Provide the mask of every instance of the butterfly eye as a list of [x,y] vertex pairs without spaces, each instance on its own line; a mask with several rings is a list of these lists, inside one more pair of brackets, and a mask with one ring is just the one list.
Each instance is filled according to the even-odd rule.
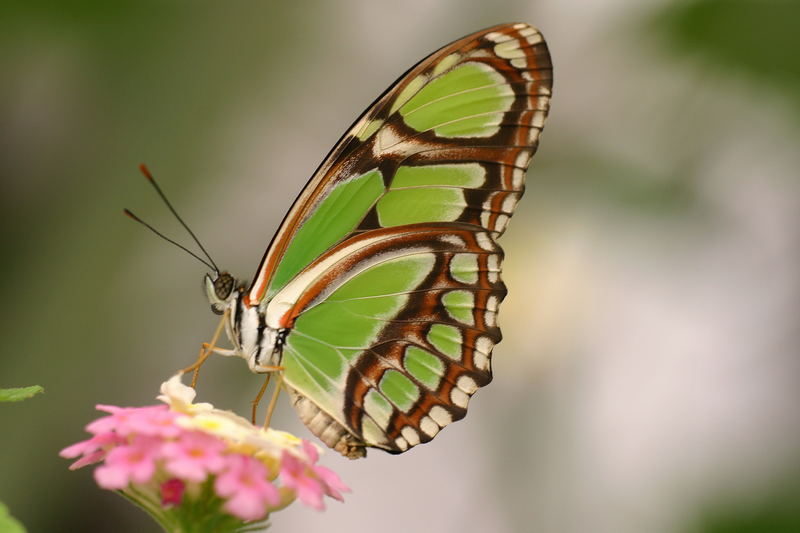
[[[221,273],[214,281],[214,290],[217,297],[221,300],[226,300],[230,295],[232,291],[234,283],[234,279],[229,273]],[[221,311],[214,311],[218,314],[221,314]]]

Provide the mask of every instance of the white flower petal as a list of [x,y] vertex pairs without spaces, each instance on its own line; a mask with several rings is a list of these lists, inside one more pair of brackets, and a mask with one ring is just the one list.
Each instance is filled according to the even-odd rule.
[[197,392],[191,387],[183,384],[181,380],[182,374],[179,373],[162,383],[160,390],[161,394],[156,398],[169,405],[173,410],[186,413],[209,410],[213,409],[213,405],[209,403],[192,404]]
[[[186,429],[196,429],[219,437],[234,445],[243,445],[266,453],[279,459],[284,449],[302,460],[308,460],[303,450],[301,439],[287,432],[255,426],[248,420],[230,411],[217,409],[210,403],[192,404],[197,392],[192,388],[183,384],[181,374],[176,374],[161,385],[161,393],[157,398],[169,405],[171,410],[185,414],[176,420],[177,424]],[[320,454],[324,451],[315,445]]]

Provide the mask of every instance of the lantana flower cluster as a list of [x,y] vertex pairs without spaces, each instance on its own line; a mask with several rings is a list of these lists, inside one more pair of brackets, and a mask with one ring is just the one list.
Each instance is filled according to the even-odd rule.
[[[61,450],[61,457],[78,459],[69,468],[76,469],[101,462],[93,473],[99,487],[118,491],[145,509],[169,531],[200,531],[200,521],[214,519],[215,530],[235,531],[244,524],[265,520],[271,512],[281,509],[296,500],[316,509],[324,509],[324,495],[342,501],[342,492],[349,490],[334,472],[317,464],[319,453],[315,445],[284,432],[257,427],[231,412],[216,409],[208,403],[193,404],[195,390],[180,383],[179,375],[162,384],[160,399],[167,404],[139,407],[96,406],[107,415],[90,423],[86,428],[93,437]],[[221,526],[227,519],[230,527]]]

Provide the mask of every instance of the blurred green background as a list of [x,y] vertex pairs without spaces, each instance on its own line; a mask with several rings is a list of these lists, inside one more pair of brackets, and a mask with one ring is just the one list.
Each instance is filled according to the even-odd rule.
[[[505,21],[524,20],[541,28],[549,43],[556,72],[551,116],[529,176],[528,190],[502,243],[506,251],[505,279],[510,291],[501,316],[505,340],[495,351],[493,385],[477,394],[468,419],[447,429],[432,443],[395,458],[375,451],[366,461],[350,462],[329,453],[322,459],[354,489],[347,501],[319,514],[298,505],[274,515],[274,531],[632,533],[779,533],[800,531],[800,365],[798,357],[800,289],[800,2],[714,0],[494,1],[184,2],[4,2],[0,19],[0,143],[3,317],[0,386],[44,385],[46,394],[21,403],[0,405],[0,499],[33,532],[155,532],[147,518],[116,495],[95,488],[89,469],[71,473],[57,452],[84,437],[83,426],[95,416],[93,404],[141,405],[153,403],[160,382],[191,361],[216,324],[202,293],[203,266],[120,215],[126,206],[170,235],[189,242],[135,168],[145,161],[221,266],[242,277],[252,276],[265,246],[294,196],[345,128],[395,77],[432,50],[474,30]],[[201,375],[200,398],[244,413],[261,382],[241,360],[214,358]],[[308,437],[285,401],[273,425]]]

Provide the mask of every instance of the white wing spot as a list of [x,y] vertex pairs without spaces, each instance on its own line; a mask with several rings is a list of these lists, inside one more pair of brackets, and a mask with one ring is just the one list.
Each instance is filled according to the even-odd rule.
[[466,242],[460,237],[456,235],[450,234],[444,234],[439,237],[442,242],[453,245],[460,248],[466,248]]
[[491,210],[491,206],[492,200],[496,193],[497,192],[493,192],[488,195],[486,200],[483,202],[482,207],[483,210],[489,211]]
[[489,359],[487,355],[477,350],[473,352],[473,362],[475,367],[480,370],[485,371],[489,370]]
[[504,214],[499,214],[497,217],[496,222],[494,227],[494,231],[501,232],[505,231],[509,221],[509,217]]
[[452,422],[452,416],[449,411],[442,407],[437,405],[432,407],[429,414],[432,419],[441,427],[444,427]]
[[522,168],[515,168],[512,173],[512,187],[515,189],[520,189],[524,183],[526,169]]
[[529,134],[528,143],[532,145],[536,144],[540,136],[540,130],[534,127],[530,127],[532,128],[529,128]]
[[481,206],[482,210],[481,217],[481,225],[488,229],[489,222],[491,217],[492,205],[493,199],[497,193],[493,192],[488,195],[486,199]]
[[476,233],[476,239],[478,244],[482,249],[492,251],[494,247],[491,239],[487,233]]
[[464,375],[459,378],[457,382],[458,387],[462,390],[468,394],[472,394],[478,389],[478,385],[471,377]]
[[455,387],[451,390],[450,397],[453,404],[461,408],[467,409],[466,408],[468,404],[469,397],[464,391],[457,387]]
[[518,58],[515,58],[510,60],[510,64],[516,68],[521,69],[523,69],[527,67],[527,62],[526,58],[522,57]]
[[476,350],[488,356],[490,354],[494,344],[489,337],[482,336],[477,339],[475,347]]
[[517,198],[515,194],[508,194],[504,200],[502,206],[504,212],[509,214],[513,212],[517,204]]
[[512,184],[515,189],[520,189],[524,182],[524,178],[530,159],[530,153],[526,150],[522,150],[518,155],[515,162],[515,169],[513,173],[513,180]]
[[493,57],[489,50],[485,49],[478,49],[469,53],[469,58],[489,58]]
[[496,327],[497,324],[496,319],[496,312],[491,311],[487,310],[484,314],[485,323],[487,327]]
[[536,101],[536,105],[535,109],[544,111],[549,110],[550,106],[550,97],[546,94],[542,94]]
[[496,43],[501,43],[509,41],[515,39],[508,35],[498,32],[491,32],[485,35],[487,39]]
[[402,435],[408,443],[412,446],[416,445],[420,443],[420,438],[419,434],[413,427],[409,426],[405,426],[401,431]]
[[409,447],[409,443],[402,437],[397,437],[395,440],[395,445],[402,451],[406,451]]
[[489,221],[491,214],[486,208],[484,204],[484,209],[481,214],[480,218],[481,226],[485,228],[488,228]]
[[542,35],[536,32],[531,33],[533,34],[526,35],[526,39],[529,44],[531,45],[535,45],[540,43],[544,41],[543,40]]
[[506,59],[525,58],[525,51],[520,49],[518,40],[510,40],[495,45],[494,50],[495,54],[500,57]]
[[405,154],[404,150],[402,146],[403,140],[397,133],[393,127],[387,126],[379,131],[374,144],[374,154],[378,156],[384,153],[398,153]]
[[499,38],[503,36],[501,33],[497,32],[491,32],[486,34],[486,39],[497,42]]
[[546,116],[544,110],[538,110],[534,112],[532,119],[532,125],[538,128],[543,128],[545,121]]
[[438,433],[440,428],[436,422],[430,417],[426,416],[420,420],[420,427],[421,431],[430,437],[434,437]]
[[412,137],[401,137],[399,133],[390,125],[384,125],[384,127],[380,128],[376,135],[373,149],[373,153],[376,157],[387,154],[401,155],[406,156],[413,153],[421,152],[432,146],[424,143]]
[[[499,274],[500,270],[499,265],[499,258],[497,254],[489,255],[487,262],[488,274],[488,278],[491,283],[495,283],[499,281]],[[500,218],[498,217],[498,223]]]

